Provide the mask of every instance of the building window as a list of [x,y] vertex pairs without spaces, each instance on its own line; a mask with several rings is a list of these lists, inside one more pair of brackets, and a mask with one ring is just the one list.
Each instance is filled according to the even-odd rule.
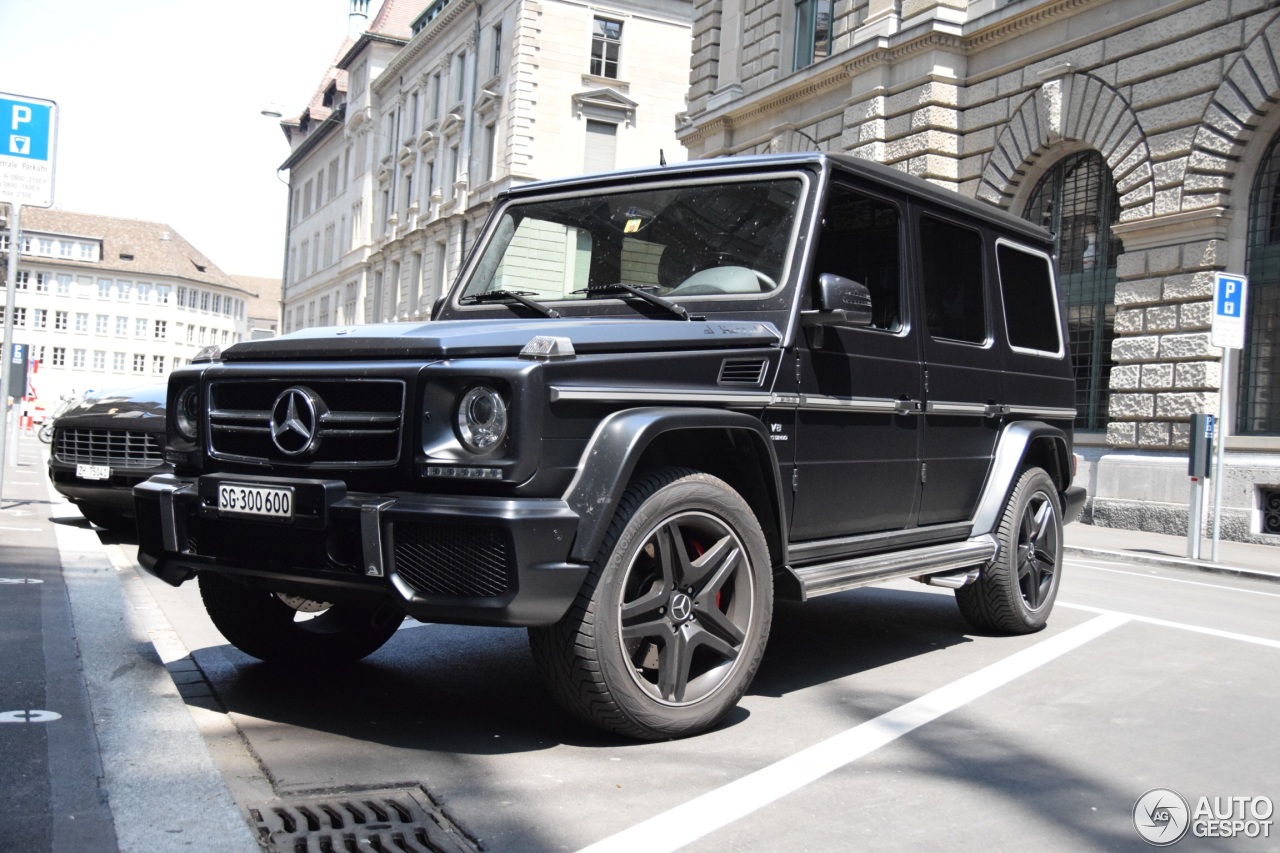
[[86,362],[86,350],[82,349],[74,349],[73,354],[72,367],[78,369],[84,369]]
[[154,324],[154,338],[158,340],[165,340],[167,337],[167,320],[156,320]]
[[80,313],[78,312],[75,317],[75,331],[79,333],[87,333],[88,329],[88,321],[89,315],[86,313]]
[[151,302],[152,286],[150,283],[139,282],[136,289],[136,293],[137,301],[144,303]]
[[42,272],[36,272],[36,279],[35,292],[42,293],[47,293],[49,289],[49,274]]
[[145,372],[146,358],[145,354],[134,354],[133,359],[133,372],[137,373],[141,373]]
[[617,79],[622,28],[622,22],[599,17],[594,17],[591,50],[590,73],[595,76]]
[[121,301],[127,301],[131,299],[132,295],[132,285],[131,281],[121,280],[117,282],[117,289],[118,299]]
[[105,351],[95,350],[93,354],[93,369],[100,371],[105,370],[106,356]]
[[97,280],[98,288],[98,297],[101,299],[108,299],[111,297],[112,287],[112,280],[105,278],[100,278]]
[[157,304],[164,305],[168,305],[170,300],[171,286],[162,284],[156,286],[156,298]]
[[1235,432],[1242,434],[1280,434],[1280,134],[1272,142],[1263,159],[1253,185],[1250,203],[1250,225],[1246,266],[1249,284],[1245,346],[1241,353]]
[[165,373],[165,356],[161,355],[152,355],[152,372],[157,375]]
[[1075,427],[1086,430],[1104,430],[1108,411],[1109,378],[1113,364],[1111,352],[1115,320],[1116,259],[1122,248],[1118,239],[1112,236],[1111,228],[1119,219],[1119,202],[1111,172],[1099,153],[1091,151],[1072,155],[1055,165],[1039,182],[1028,201],[1023,217],[1050,230],[1055,236],[1058,281],[1067,318],[1068,341],[1077,383]]
[[495,124],[488,124],[484,130],[484,173],[481,178],[484,183],[493,180],[496,174],[495,164],[496,154],[496,144],[497,132]]
[[71,289],[72,277],[68,274],[59,273],[55,276],[57,284],[56,294],[65,296],[70,295]]
[[146,337],[148,332],[149,322],[148,318],[135,318],[135,337],[142,338]]
[[128,318],[123,316],[116,316],[115,331],[116,336],[127,336],[128,332]]
[[57,367],[64,367],[66,360],[65,356],[66,352],[65,347],[55,346],[52,349],[52,366]]
[[830,55],[831,43],[830,39],[831,5],[830,0],[795,0],[795,19],[794,70],[804,68],[822,60]]
[[106,315],[99,314],[95,316],[95,334],[104,335],[108,333],[109,319],[110,318]]
[[588,119],[586,123],[586,132],[584,166],[584,172],[591,173],[609,171],[616,167],[616,146],[617,124]]
[[501,63],[502,57],[501,53],[502,31],[502,27],[500,23],[492,28],[491,53],[491,76],[499,76],[501,72]]
[[68,322],[69,316],[67,311],[63,310],[55,310],[54,329],[57,331],[66,331],[68,327]]
[[23,270],[18,270],[15,275],[15,289],[21,291],[25,291],[29,289],[30,274],[29,271]]
[[32,329],[45,329],[47,326],[47,313],[46,309],[37,308],[33,309]]
[[73,253],[73,244],[69,241],[59,241],[59,256],[65,258],[71,258]]
[[124,372],[126,360],[124,352],[112,352],[112,368],[113,372]]
[[94,244],[82,243],[79,246],[79,252],[81,260],[91,261],[96,260],[96,253]]

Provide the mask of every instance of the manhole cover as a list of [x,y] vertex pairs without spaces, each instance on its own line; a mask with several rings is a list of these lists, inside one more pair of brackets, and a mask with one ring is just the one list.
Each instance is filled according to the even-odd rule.
[[353,791],[340,794],[288,799],[251,807],[249,811],[260,837],[269,850],[281,853],[365,853],[372,851],[379,853],[473,853],[482,849],[478,842],[453,821],[422,787]]

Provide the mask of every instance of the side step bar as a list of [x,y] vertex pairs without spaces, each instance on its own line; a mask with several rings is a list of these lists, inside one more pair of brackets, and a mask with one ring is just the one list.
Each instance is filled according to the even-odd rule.
[[961,542],[929,546],[909,550],[795,568],[790,570],[800,583],[803,600],[897,578],[957,572],[954,576],[933,579],[936,584],[951,587],[961,586],[977,577],[972,571],[962,572],[957,571],[988,563],[997,556],[998,547],[993,535],[985,535]]

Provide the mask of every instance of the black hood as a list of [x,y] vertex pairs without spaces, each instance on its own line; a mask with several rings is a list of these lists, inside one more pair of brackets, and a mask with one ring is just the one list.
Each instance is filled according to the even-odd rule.
[[771,323],[725,320],[701,321],[595,318],[587,319],[488,320],[463,320],[318,328],[299,331],[280,338],[242,342],[222,352],[224,362],[333,358],[432,358],[516,356],[533,337],[568,337],[577,353],[613,353],[618,352],[776,346],[782,337]]
[[[149,421],[164,424],[166,397],[166,385],[156,385],[124,389],[115,389],[87,392],[83,398],[71,406],[57,418],[59,422],[91,418],[95,421],[127,422]],[[122,422],[121,429],[127,426]]]

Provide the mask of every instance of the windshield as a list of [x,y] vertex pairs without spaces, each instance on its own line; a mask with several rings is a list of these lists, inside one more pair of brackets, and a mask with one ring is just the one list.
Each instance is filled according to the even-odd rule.
[[756,181],[670,186],[654,189],[619,188],[607,193],[511,204],[506,208],[458,301],[465,303],[482,301],[482,294],[503,291],[539,301],[587,299],[596,296],[619,296],[621,283],[666,298],[765,295],[775,290],[782,281],[803,185],[798,177]]

